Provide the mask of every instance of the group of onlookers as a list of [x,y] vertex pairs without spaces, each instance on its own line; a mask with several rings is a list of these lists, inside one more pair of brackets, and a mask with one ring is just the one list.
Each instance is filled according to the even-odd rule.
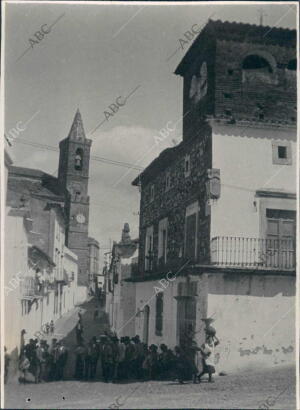
[[[75,327],[76,341],[76,347],[71,350],[72,356],[70,365],[74,368],[74,377],[78,380],[86,380],[101,379],[107,382],[115,382],[125,380],[156,380],[177,379],[182,384],[184,380],[193,379],[193,383],[200,382],[202,376],[207,373],[211,382],[214,371],[214,348],[219,342],[214,328],[210,326],[205,329],[206,335],[205,343],[199,348],[194,338],[195,334],[191,329],[181,339],[181,346],[175,346],[174,351],[165,344],[157,345],[153,344],[149,346],[141,341],[138,335],[131,338],[127,336],[119,338],[114,334],[107,331],[99,337],[93,336],[89,342],[85,342],[83,335],[82,311],[78,311],[78,321]],[[22,374],[19,382],[27,382],[29,373],[33,374],[35,383],[48,381],[63,380],[65,367],[69,357],[69,352],[63,341],[53,338],[50,346],[46,340],[30,339],[29,343],[23,345],[20,357],[19,368]],[[94,313],[94,320],[98,319],[99,312],[97,308]]]
[[106,333],[105,335],[101,335],[99,339],[94,336],[86,345],[82,339],[75,350],[75,378],[81,380],[88,380],[101,377],[106,382],[115,382],[123,380],[131,380],[135,379],[146,380],[155,380],[178,379],[181,384],[184,381],[192,378],[194,383],[199,382],[202,376],[207,373],[209,376],[209,381],[212,381],[212,375],[215,371],[214,366],[214,348],[219,342],[215,335],[207,333],[205,342],[200,348],[192,337],[187,337],[182,346],[176,346],[174,350],[169,349],[167,345],[161,344],[159,347],[153,344],[148,347],[146,344],[141,342],[138,335],[132,338],[127,336],[119,338],[115,335]]
[[22,374],[20,378],[20,382],[24,382],[28,381],[29,373],[31,373],[34,377],[35,383],[38,383],[47,381],[62,380],[64,377],[64,370],[68,357],[68,350],[62,341],[57,341],[57,339],[53,338],[50,346],[46,340],[30,339],[28,344],[23,347],[20,358],[19,367]]

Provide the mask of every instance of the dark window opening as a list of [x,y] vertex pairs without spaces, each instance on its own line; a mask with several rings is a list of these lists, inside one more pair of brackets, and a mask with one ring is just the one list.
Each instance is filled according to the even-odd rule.
[[83,162],[83,150],[80,148],[79,147],[76,151],[75,158],[75,169],[78,170],[82,170]]
[[296,117],[292,116],[294,117],[291,117],[291,121],[296,122]]
[[264,114],[263,113],[259,113],[259,119],[262,119],[260,120],[264,119]]
[[285,146],[278,146],[278,158],[282,159],[286,159],[287,157],[287,147]]
[[243,64],[242,66],[243,70],[261,70],[265,71],[265,70],[271,73],[273,72],[272,68],[268,62],[267,60],[266,60],[262,57],[258,55],[249,55],[244,59]]
[[196,252],[196,248],[197,226],[197,217],[196,213],[195,213],[186,217],[185,235],[185,256],[190,260],[195,260]]
[[297,60],[295,59],[291,60],[290,60],[287,66],[287,69],[290,70],[296,70],[297,68]]
[[160,336],[162,335],[163,325],[163,293],[161,292],[157,294],[156,299],[156,314],[155,327],[155,331],[156,335]]
[[230,116],[232,115],[232,111],[228,109],[225,110],[225,115]]
[[232,94],[230,93],[225,93],[223,94],[225,98],[232,98]]
[[291,210],[272,209],[267,208],[266,211],[266,217],[269,218],[274,218],[279,219],[279,218],[295,220],[296,216],[296,212]]
[[233,69],[228,69],[227,71],[228,75],[233,75]]

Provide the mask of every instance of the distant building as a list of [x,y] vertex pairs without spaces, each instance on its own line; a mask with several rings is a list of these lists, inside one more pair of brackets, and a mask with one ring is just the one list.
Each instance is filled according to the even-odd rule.
[[94,294],[97,292],[98,286],[98,276],[100,275],[99,266],[99,242],[95,239],[90,237],[88,238],[89,260],[89,288]]
[[91,140],[86,138],[82,120],[79,110],[77,110],[68,137],[61,141],[59,146],[60,151],[58,177],[56,178],[57,182],[63,190],[69,192],[65,199],[66,212],[68,222],[66,228],[66,244],[78,257],[78,263],[79,267],[78,274],[78,285],[88,287],[89,260],[88,237],[89,211],[89,203],[88,186]]
[[126,280],[131,277],[136,262],[138,251],[138,240],[131,240],[129,233],[129,225],[125,224],[122,233],[122,237],[120,242],[114,242],[109,266],[106,270],[106,310],[112,330],[116,332],[120,336],[135,336],[135,327],[136,301],[135,286]]
[[177,67],[176,74],[183,76],[183,141],[175,147],[164,150],[132,183],[141,188],[139,263],[137,271],[130,280],[136,287],[136,311],[135,330],[147,344],[165,343],[172,347],[182,343],[188,331],[193,330],[199,345],[204,339],[205,319],[212,317],[221,343],[218,349],[218,364],[224,371],[250,366],[268,366],[293,362],[295,346],[294,319],[296,249],[296,69],[296,31],[237,23],[209,21]]
[[105,277],[102,273],[98,275],[97,278],[97,286],[100,291],[100,289],[103,290],[104,288],[105,281]]
[[[39,170],[11,166],[9,169],[8,184],[10,192],[23,192],[24,196],[10,195],[9,201],[27,201],[29,195],[33,198],[30,202],[37,204],[40,202],[39,208],[44,204],[51,203],[52,209],[60,207],[64,220],[64,229],[65,245],[78,256],[78,283],[81,293],[80,299],[85,300],[87,293],[87,288],[89,285],[89,259],[88,236],[89,208],[88,183],[91,140],[86,138],[80,113],[78,109],[67,138],[60,142],[60,150],[58,178]],[[34,222],[37,235],[42,235],[48,222],[45,218],[40,218]],[[42,249],[49,245],[40,243]],[[40,237],[39,240],[45,240],[45,238]],[[35,208],[31,211],[35,214]]]
[[77,304],[84,301],[87,295],[89,259],[88,239],[88,224],[89,198],[87,193],[88,185],[89,158],[91,141],[85,138],[80,112],[77,111],[69,136],[60,143],[60,158],[58,178],[38,170],[13,166],[7,144],[5,151],[5,177],[7,182],[5,232],[5,305],[4,309],[5,343],[7,351],[11,358],[10,373],[16,374],[19,354],[23,344],[30,338],[41,337],[38,332],[44,332],[46,323],[59,318]]
[[[5,229],[5,240],[4,249],[5,253],[4,286],[4,332],[5,336],[4,343],[10,356],[10,361],[9,378],[16,375],[18,370],[18,362],[21,344],[21,331],[24,327],[23,318],[23,306],[31,300],[26,297],[26,292],[23,291],[23,283],[28,280],[25,278],[31,274],[26,272],[28,272],[28,232],[31,228],[29,211],[25,209],[12,210],[8,207],[6,208]],[[40,330],[40,322],[38,328]]]

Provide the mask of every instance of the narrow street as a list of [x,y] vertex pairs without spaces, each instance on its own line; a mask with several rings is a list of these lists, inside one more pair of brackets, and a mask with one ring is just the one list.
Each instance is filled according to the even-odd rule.
[[42,409],[99,408],[103,409],[114,408],[146,408],[150,409],[165,408],[214,408],[257,409],[269,399],[269,403],[274,403],[267,408],[282,409],[296,409],[295,392],[295,383],[294,368],[279,368],[275,371],[271,370],[253,372],[217,377],[214,384],[209,384],[204,381],[199,385],[194,385],[190,383],[182,385],[170,381],[160,382],[154,381],[142,383],[138,382],[127,384],[108,384],[101,382],[87,382],[69,381],[48,383],[36,385],[32,384],[18,386],[8,385],[6,391],[5,408]]
[[[84,339],[89,340],[93,335],[100,336],[108,327],[104,313],[101,310],[99,319],[94,322],[93,315],[97,302],[92,299],[58,320],[56,324],[55,333],[59,338],[63,338],[70,352],[65,374],[67,381],[22,385],[10,384],[6,385],[5,394],[5,408],[39,409],[98,408],[200,408],[225,408],[248,409],[258,408],[269,399],[269,403],[274,403],[268,408],[281,409],[295,409],[295,370],[291,367],[278,367],[275,372],[274,369],[244,372],[239,374],[231,374],[223,377],[215,376],[215,383],[209,385],[204,379],[202,384],[195,385],[188,383],[181,385],[173,381],[157,381],[107,384],[101,381],[89,382],[83,382],[72,380],[75,362],[73,353],[76,343],[74,327],[78,319],[78,311],[81,310],[84,328]],[[99,367],[96,375],[101,375]]]

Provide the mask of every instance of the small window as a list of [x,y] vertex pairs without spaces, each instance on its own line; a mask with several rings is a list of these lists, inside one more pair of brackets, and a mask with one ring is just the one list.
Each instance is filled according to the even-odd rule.
[[228,116],[232,116],[232,111],[230,109],[226,109],[225,111],[225,115]]
[[161,268],[166,262],[167,260],[167,244],[168,232],[167,234],[168,228],[168,220],[169,219],[165,218],[159,221],[158,234],[158,263]]
[[75,169],[78,170],[82,170],[83,164],[83,150],[80,148],[79,147],[76,151],[75,156]]
[[285,146],[278,146],[278,158],[282,159],[286,159],[287,157],[287,147]]
[[156,295],[156,311],[155,330],[155,334],[158,336],[162,336],[163,326],[163,292],[161,292]]
[[185,257],[192,261],[196,259],[197,253],[197,248],[198,226],[198,220],[199,206],[198,201],[186,207],[185,224],[185,232],[184,249],[184,253]]
[[232,94],[230,93],[223,93],[224,97],[224,98],[229,99],[233,98],[232,97]]
[[186,155],[185,157],[184,166],[184,171],[185,177],[191,176],[190,175],[191,168],[190,163],[190,155]]
[[262,120],[264,119],[264,114],[263,113],[259,113],[259,119]]
[[279,142],[273,142],[272,145],[272,154],[273,164],[284,165],[290,165],[292,164],[291,145],[290,143],[281,141]]
[[257,54],[251,54],[246,57],[243,61],[242,66],[242,71],[243,77],[241,81],[249,83],[255,83],[260,82],[258,83],[274,84],[277,82],[276,77],[276,72],[275,74],[272,66],[275,64],[273,57],[270,54],[269,56],[265,55],[264,56]]
[[152,271],[153,267],[153,256],[154,258],[153,249],[153,226],[149,226],[146,231],[145,244],[145,270],[148,271]]
[[150,188],[150,201],[152,202],[154,199],[154,185],[151,185]]
[[170,172],[167,172],[166,174],[165,189],[167,192],[171,187],[171,176]]
[[229,76],[233,75],[233,69],[229,68],[227,71],[228,75],[231,75]]

